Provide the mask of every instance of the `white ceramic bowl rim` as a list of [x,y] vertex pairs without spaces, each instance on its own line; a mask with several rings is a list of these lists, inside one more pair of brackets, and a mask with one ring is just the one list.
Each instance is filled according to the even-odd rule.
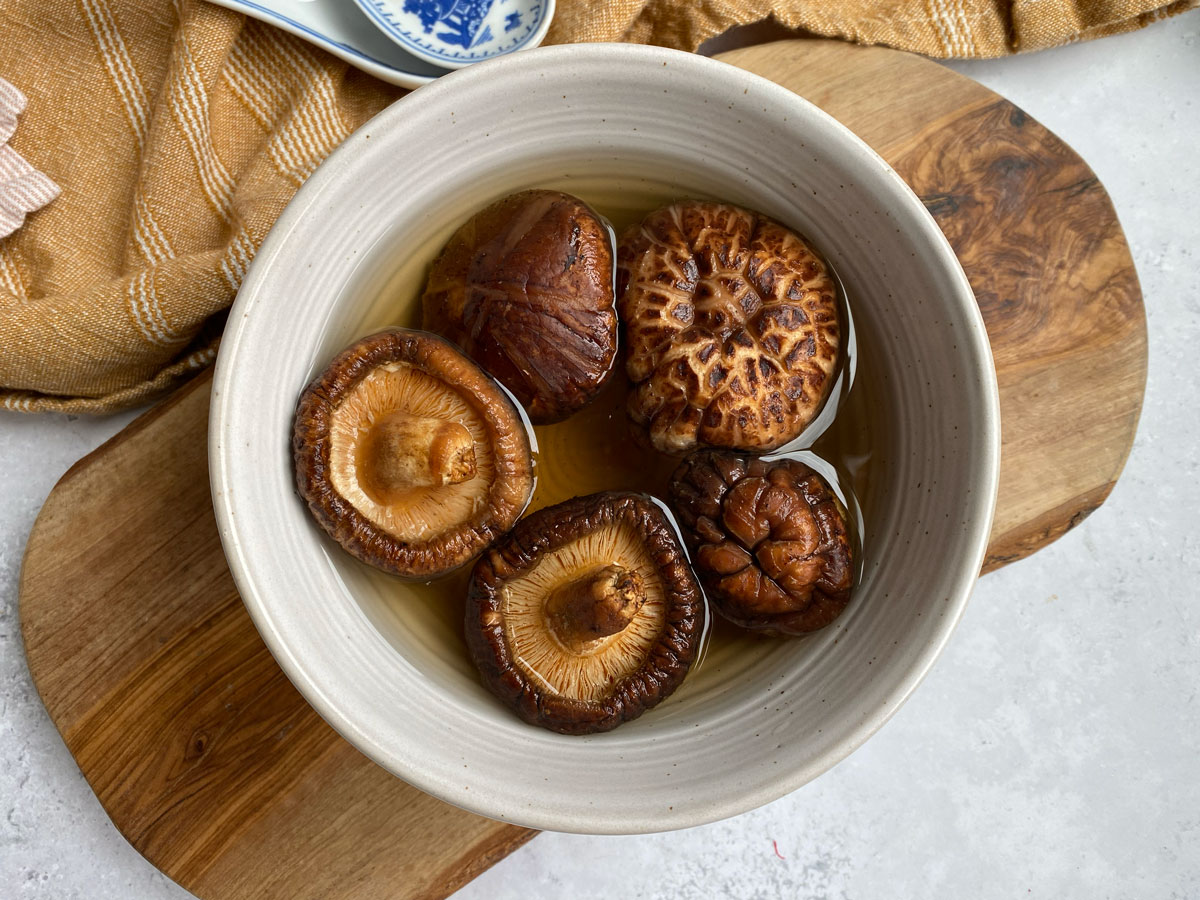
[[[264,241],[230,314],[216,368],[210,422],[210,469],[216,518],[231,572],[252,619],[284,672],[327,722],[373,760],[428,793],[478,813],[540,829],[616,833],[661,831],[696,825],[744,812],[791,792],[847,756],[890,718],[928,671],[946,643],[967,602],[985,554],[999,475],[999,403],[987,334],[970,287],[942,232],[911,190],[866,144],[816,107],[774,83],[710,59],[655,47],[621,43],[543,47],[460,70],[398,101],[349,138],[303,185]],[[288,567],[309,566],[304,577],[328,579],[316,560],[305,564],[299,544],[314,538],[288,534],[288,523],[263,523],[257,500],[280,497],[288,516],[308,515],[292,492],[286,428],[253,449],[247,430],[259,408],[259,397],[248,397],[241,379],[266,339],[255,317],[273,316],[312,337],[322,322],[296,324],[306,310],[292,311],[278,295],[276,281],[312,260],[306,241],[350,178],[364,176],[356,164],[392,128],[429,128],[447,108],[500,83],[518,89],[558,71],[602,70],[640,73],[648,80],[668,65],[676,78],[718,86],[734,77],[755,107],[824,135],[857,166],[863,186],[884,202],[897,225],[929,248],[948,306],[962,315],[956,337],[969,363],[978,428],[967,436],[976,489],[962,499],[963,524],[938,585],[938,615],[924,626],[924,642],[891,668],[887,683],[868,682],[862,709],[846,710],[838,723],[805,749],[781,745],[776,768],[716,772],[698,781],[712,789],[680,794],[671,805],[661,797],[620,796],[611,790],[621,771],[616,751],[654,756],[654,731],[621,730],[592,738],[567,738],[524,726],[502,709],[480,744],[457,744],[479,729],[479,715],[449,707],[443,721],[426,721],[431,709],[421,707],[422,677],[380,641],[368,639],[352,666],[330,644],[371,630],[360,610],[309,606],[310,613],[331,616],[321,642],[304,630],[327,626],[298,621],[289,591],[303,590],[304,582]],[[499,776],[476,758],[528,740],[538,742],[547,785]],[[387,711],[346,700],[359,687],[353,676],[389,665],[408,682]],[[566,775],[594,762],[607,766],[598,777],[610,779],[607,791],[591,790],[585,778],[568,791]],[[696,736],[720,733],[721,721],[697,725]],[[265,547],[265,534],[277,535],[279,546]],[[285,385],[292,405],[300,386]],[[292,352],[311,352],[302,342]]]

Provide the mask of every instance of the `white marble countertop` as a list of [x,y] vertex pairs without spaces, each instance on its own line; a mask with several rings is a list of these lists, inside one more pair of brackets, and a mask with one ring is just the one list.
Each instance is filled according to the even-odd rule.
[[[983,578],[949,648],[911,700],[877,736],[835,769],[783,800],[723,823],[652,837],[540,836],[455,895],[457,900],[571,896],[576,898],[973,897],[1200,897],[1200,384],[1200,13],[1190,13],[1133,34],[1002,61],[951,64],[1014,101],[1076,148],[1108,187],[1128,238],[1145,295],[1150,335],[1149,383],[1139,433],[1125,473],[1107,503],[1075,530],[1036,556]],[[16,590],[23,545],[43,498],[71,463],[123,426],[130,418],[23,417],[0,413],[0,889],[0,897],[105,900],[180,900],[189,896],[142,859],[112,827],[55,731],[30,681],[20,641]]]

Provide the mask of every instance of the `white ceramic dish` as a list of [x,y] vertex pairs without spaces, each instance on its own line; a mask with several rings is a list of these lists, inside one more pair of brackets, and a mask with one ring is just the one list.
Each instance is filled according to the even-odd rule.
[[415,88],[428,83],[446,73],[446,69],[414,56],[382,32],[367,15],[349,0],[211,0],[215,3],[269,23],[327,50],[347,62],[385,81],[402,87]]
[[384,33],[411,53],[435,65],[453,69],[479,62],[507,53],[538,46],[547,33],[554,11],[554,0],[354,0]]
[[[998,478],[1000,429],[996,385],[986,333],[966,278],[941,232],[916,196],[883,161],[842,126],[792,93],[743,70],[692,55],[637,45],[577,45],[533,50],[458,71],[395,104],[346,141],[303,186],[263,244],[232,310],[217,364],[210,427],[210,465],[217,520],[232,572],[249,612],[280,665],[312,704],[340,733],[381,765],[425,791],[475,812],[537,828],[586,832],[649,832],[700,824],[751,809],[799,787],[851,753],[894,713],[936,659],[962,612],[984,556]],[[670,179],[682,195],[699,191],[763,210],[805,232],[833,263],[851,298],[861,344],[873,347],[868,388],[879,410],[862,579],[850,608],[834,625],[804,640],[769,643],[705,690],[690,690],[609,734],[569,738],[523,724],[480,686],[461,646],[403,627],[401,609],[365,577],[363,568],[327,541],[294,493],[289,440],[295,399],[312,375],[354,337],[397,317],[380,295],[403,264],[406,243],[451,229],[470,211],[507,192],[550,182],[560,185],[616,172],[627,178]]]

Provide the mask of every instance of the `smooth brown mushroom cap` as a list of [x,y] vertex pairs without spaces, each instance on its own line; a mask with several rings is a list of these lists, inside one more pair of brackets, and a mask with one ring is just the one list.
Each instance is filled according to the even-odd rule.
[[293,450],[297,488],[320,525],[352,555],[384,571],[411,578],[430,578],[465,564],[513,525],[529,501],[534,486],[532,446],[525,422],[507,393],[455,347],[435,334],[393,328],[362,339],[338,355],[301,395],[294,422]]
[[577,198],[557,191],[529,190],[505,197],[476,214],[454,234],[433,264],[422,302],[424,327],[449,338],[514,393],[536,425],[561,421],[594,398],[612,371],[617,346],[617,317],[613,291],[614,265],[611,232],[593,210]]
[[[609,492],[576,498],[529,515],[476,563],[468,596],[464,631],[470,652],[487,686],[526,722],[571,735],[605,731],[636,717],[665,698],[682,682],[697,651],[704,623],[704,601],[667,512],[645,495]],[[565,610],[577,620],[565,628],[560,621]]]
[[651,443],[662,452],[684,453],[703,445],[761,452],[777,448],[798,436],[818,413],[833,384],[841,337],[836,283],[822,259],[802,237],[763,215],[723,203],[681,202],[656,211],[621,235],[618,252],[618,302],[627,340],[627,373],[637,386],[627,405],[632,419],[646,428]]
[[826,626],[840,615],[850,601],[853,578],[852,552],[843,509],[825,480],[809,466],[792,459],[765,460],[719,451],[699,451],[686,458],[672,477],[669,497],[694,555],[695,567],[711,603],[724,617],[744,628],[782,635],[802,635]]

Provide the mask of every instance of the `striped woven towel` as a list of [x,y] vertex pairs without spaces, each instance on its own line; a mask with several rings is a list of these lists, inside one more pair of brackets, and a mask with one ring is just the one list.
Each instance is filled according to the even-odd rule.
[[[24,158],[62,187],[62,194],[0,243],[0,404],[20,410],[107,411],[149,400],[213,362],[224,315],[260,242],[298,186],[340,141],[401,93],[283,32],[199,0],[5,0],[0,5],[0,72],[30,99],[11,144]],[[846,0],[838,3],[756,0],[560,0],[548,41],[635,40],[690,49],[731,26],[772,16],[784,25],[867,43],[882,43],[936,56],[995,56],[1123,31],[1195,5],[1198,0]]]
[[368,77],[280,30],[202,2],[137,0],[9,0],[0,6],[0,69],[29,96],[30,106],[15,137],[19,151],[64,188],[61,195],[0,244],[0,397],[6,407],[23,410],[107,411],[149,400],[213,362],[223,319],[258,245],[295,191],[323,158],[359,125],[403,92]]

